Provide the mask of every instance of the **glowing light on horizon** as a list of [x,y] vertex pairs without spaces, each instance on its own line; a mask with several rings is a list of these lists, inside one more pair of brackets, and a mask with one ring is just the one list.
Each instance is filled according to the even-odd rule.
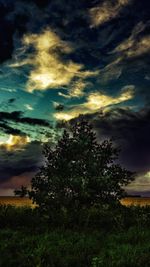
[[28,143],[30,142],[30,138],[27,136],[16,136],[15,134],[15,136],[11,134],[8,139],[9,140],[3,141],[0,142],[0,146],[4,147],[8,150],[16,150],[20,149]]

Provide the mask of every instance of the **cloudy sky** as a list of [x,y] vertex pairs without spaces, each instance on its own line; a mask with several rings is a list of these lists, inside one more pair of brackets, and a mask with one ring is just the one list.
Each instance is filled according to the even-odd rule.
[[120,156],[120,162],[127,168],[137,172],[137,177],[134,183],[129,186],[128,192],[134,194],[150,195],[150,71],[150,3],[146,0],[51,0],[13,0],[0,0],[0,195],[8,195],[13,194],[13,189],[23,184],[28,185],[30,180],[34,175],[42,162],[41,147],[48,137],[54,143],[60,134],[57,125],[63,120],[69,122],[78,118],[81,114],[92,123],[97,133],[98,139],[113,137],[115,141],[122,149]]

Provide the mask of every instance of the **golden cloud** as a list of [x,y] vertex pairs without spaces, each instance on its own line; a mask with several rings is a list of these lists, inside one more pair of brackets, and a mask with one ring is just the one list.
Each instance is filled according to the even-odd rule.
[[61,93],[61,92],[58,93],[59,95],[64,97],[66,98],[70,98],[74,97],[78,98],[84,96],[85,92],[84,94],[84,90],[89,84],[90,86],[90,83],[85,81],[81,79],[78,79],[78,80],[74,82],[70,85],[70,90],[69,88],[68,94]]
[[74,118],[79,116],[81,114],[91,114],[96,112],[100,110],[100,109],[104,109],[112,105],[118,104],[131,99],[134,97],[134,87],[133,85],[129,85],[122,88],[121,93],[118,97],[109,96],[104,94],[100,92],[94,92],[89,94],[86,102],[77,106],[72,107],[72,109],[66,112],[58,112],[54,114],[55,118],[58,120],[65,120],[67,121]]
[[17,61],[9,66],[13,67],[17,67],[25,65],[31,65],[32,67],[28,78],[27,87],[27,91],[31,92],[35,90],[45,90],[49,88],[57,88],[69,85],[71,81],[75,78],[81,80],[85,78],[95,74],[95,72],[89,71],[84,70],[84,65],[75,63],[71,60],[63,61],[60,54],[67,54],[73,51],[71,44],[61,40],[57,35],[48,28],[38,34],[26,34],[23,38],[22,42],[24,47],[25,48],[21,50],[24,52],[31,46],[34,48],[34,52],[31,54],[27,53],[27,58],[23,60]]
[[150,52],[150,36],[146,36],[146,37],[141,38],[141,40],[138,40],[140,41],[134,43],[134,44],[126,53],[129,58],[134,57],[140,56],[146,53]]
[[[136,36],[140,33],[145,29],[147,25],[142,22],[140,22],[134,27],[132,32],[129,38],[128,38],[120,44],[114,49],[112,53],[119,52],[121,53],[122,51],[123,56],[130,58],[133,57],[139,56],[150,51],[150,35],[148,35],[140,38],[140,39]],[[137,40],[138,38],[138,42]]]
[[1,142],[0,143],[0,147],[3,148],[4,148],[9,151],[14,150],[18,150],[23,149],[24,146],[30,142],[30,140],[28,136],[18,136],[10,135],[8,139],[8,140]]
[[115,4],[114,2],[112,3],[111,1],[107,0],[108,1],[104,1],[101,5],[90,9],[89,13],[91,20],[91,27],[95,27],[101,25],[106,22],[107,22],[112,19],[116,17],[120,12],[123,7],[129,4],[132,0],[117,0]]
[[125,61],[123,60],[134,58],[150,52],[150,37],[149,35],[139,38],[138,35],[140,33],[146,28],[146,25],[142,22],[139,23],[139,24],[135,26],[129,38],[128,38],[116,47],[111,53],[112,54],[118,53],[117,54],[117,58],[109,64],[104,67],[100,72],[101,76],[101,80],[104,82],[107,82],[112,79],[118,79],[122,73],[124,66],[123,62]]

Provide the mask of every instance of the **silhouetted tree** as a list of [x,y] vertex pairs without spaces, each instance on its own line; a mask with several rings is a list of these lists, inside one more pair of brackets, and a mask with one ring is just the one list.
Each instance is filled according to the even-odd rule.
[[[94,205],[103,202],[107,203],[117,201],[124,196],[125,191],[124,191],[123,186],[125,186],[134,179],[133,173],[123,168],[114,162],[118,157],[119,150],[114,146],[111,140],[106,140],[99,143],[96,139],[96,135],[93,131],[91,126],[87,122],[82,120],[83,121],[78,122],[72,127],[70,131],[65,130],[62,137],[53,149],[50,144],[46,144],[44,148],[45,164],[40,169],[31,182],[31,190],[28,190],[29,197],[35,202],[37,203],[42,210],[51,212],[58,211],[63,209],[68,210],[79,210],[83,208],[89,208]],[[27,191],[23,188],[25,193]]]

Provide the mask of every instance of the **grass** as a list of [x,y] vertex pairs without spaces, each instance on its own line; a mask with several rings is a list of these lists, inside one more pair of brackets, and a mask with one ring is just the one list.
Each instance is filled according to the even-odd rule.
[[[56,226],[54,223],[47,220],[40,216],[37,210],[29,207],[17,208],[10,206],[0,206],[0,267],[50,267],[150,267],[150,222],[149,218],[150,214],[150,207],[133,207],[129,208],[123,207],[119,207],[115,209],[92,210],[91,214],[91,218],[87,227],[81,223],[75,227],[73,224],[69,227],[61,223]],[[83,214],[82,222],[87,215]]]
[[139,230],[138,228],[134,227],[129,229],[126,233],[122,232],[118,232],[106,233],[101,230],[97,231],[83,233],[69,230],[62,231],[58,229],[51,231],[47,231],[43,233],[31,233],[19,230],[13,231],[10,229],[5,229],[0,231],[0,253],[4,256],[0,258],[0,266],[15,267],[17,266],[22,267],[32,266],[41,267],[77,267],[75,266],[82,267],[90,266],[97,267],[127,267],[140,267],[142,266],[149,267],[150,261],[150,245],[149,240],[150,234],[150,230],[148,229]]

